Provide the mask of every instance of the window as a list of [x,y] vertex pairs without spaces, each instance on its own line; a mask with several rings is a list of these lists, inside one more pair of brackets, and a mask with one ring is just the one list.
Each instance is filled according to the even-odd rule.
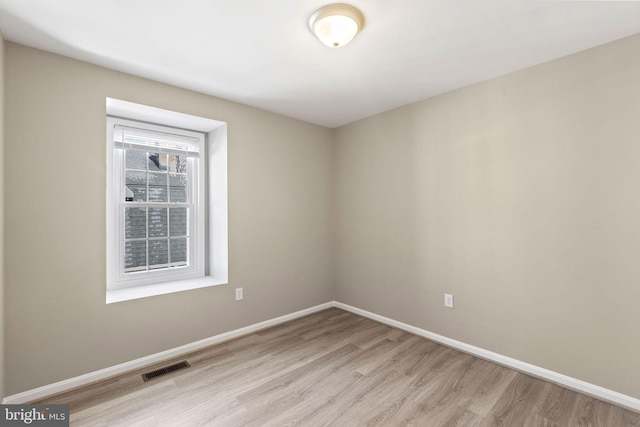
[[117,267],[112,285],[114,289],[204,276],[204,185],[204,168],[200,165],[205,139],[203,134],[126,120],[110,118],[109,123],[113,136],[113,170],[114,230]]
[[[107,303],[226,283],[227,256],[226,239],[226,127],[224,134],[224,144],[214,143],[208,148],[208,136],[215,140],[220,130],[207,132],[190,131],[177,127],[107,116],[108,171],[107,210]],[[145,107],[121,101],[108,99],[112,105]],[[201,119],[217,129],[223,123]],[[154,109],[146,112],[157,118],[164,116]]]

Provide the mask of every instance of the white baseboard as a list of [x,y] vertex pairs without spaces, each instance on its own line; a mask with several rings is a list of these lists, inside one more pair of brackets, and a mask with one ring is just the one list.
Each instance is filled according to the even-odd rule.
[[245,335],[326,309],[336,306],[334,302],[326,303],[241,328],[171,349],[83,375],[6,397],[2,400],[2,404],[19,404],[28,402],[65,391],[119,374],[198,350],[205,347]]
[[640,413],[640,400],[593,384],[471,345],[401,322],[380,315],[345,304],[333,301],[221,334],[195,342],[90,373],[6,397],[1,402],[5,404],[18,404],[33,401],[43,397],[59,393],[100,380],[184,354],[215,344],[245,335],[329,308],[336,307],[440,343],[467,353],[528,374],[635,411]]
[[584,381],[502,355],[440,335],[430,332],[426,330],[342,303],[336,302],[333,306],[403,330],[473,355],[548,381],[611,403],[627,408],[636,412],[640,412],[640,400]]

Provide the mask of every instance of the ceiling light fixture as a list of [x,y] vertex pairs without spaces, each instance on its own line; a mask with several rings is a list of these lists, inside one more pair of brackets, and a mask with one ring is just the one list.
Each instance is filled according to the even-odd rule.
[[312,32],[318,37],[321,42],[330,47],[336,48],[341,47],[349,43],[357,34],[362,28],[364,24],[364,15],[356,8],[346,4],[330,4],[319,9],[314,12],[309,21],[309,26]]

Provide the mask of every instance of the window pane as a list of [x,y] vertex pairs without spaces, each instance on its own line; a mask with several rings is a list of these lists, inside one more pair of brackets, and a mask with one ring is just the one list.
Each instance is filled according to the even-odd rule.
[[124,259],[125,269],[144,270],[146,269],[146,241],[132,241],[125,243],[125,250]]
[[187,156],[173,155],[169,155],[169,172],[173,173],[177,173],[186,174],[187,172]]
[[187,203],[187,175],[181,175],[169,174],[170,192],[170,201],[172,202]]
[[178,266],[187,264],[187,239],[170,239],[171,262],[172,266]]
[[149,208],[149,238],[158,237],[168,237],[167,208]]
[[149,240],[149,268],[152,269],[163,268],[167,267],[168,261],[168,241],[164,239],[160,240]]
[[149,202],[168,202],[167,178],[166,174],[153,173],[149,172]]
[[166,172],[168,170],[167,161],[167,154],[153,153],[149,152],[151,153],[147,153],[149,161],[148,162],[148,171],[162,171]]
[[146,212],[146,208],[125,208],[125,239],[142,238],[146,238],[146,231],[147,223]]
[[170,208],[170,233],[171,237],[187,236],[188,212],[188,208]]
[[146,191],[147,193],[146,184],[146,172],[126,171],[125,178],[125,197],[128,197],[126,189],[130,190],[133,194],[133,201],[140,202],[146,202]]
[[147,155],[145,152],[136,150],[125,150],[126,162],[126,168],[130,169],[147,170]]

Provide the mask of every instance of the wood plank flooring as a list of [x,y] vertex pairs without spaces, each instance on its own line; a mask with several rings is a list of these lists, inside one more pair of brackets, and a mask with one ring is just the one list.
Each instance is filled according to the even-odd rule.
[[[586,396],[339,309],[330,309],[195,352],[184,357],[102,381],[62,394],[50,397],[36,403],[68,403],[71,410],[71,426],[172,426],[549,426],[640,426],[640,414]],[[144,383],[139,374],[181,360],[189,360],[190,368]]]

